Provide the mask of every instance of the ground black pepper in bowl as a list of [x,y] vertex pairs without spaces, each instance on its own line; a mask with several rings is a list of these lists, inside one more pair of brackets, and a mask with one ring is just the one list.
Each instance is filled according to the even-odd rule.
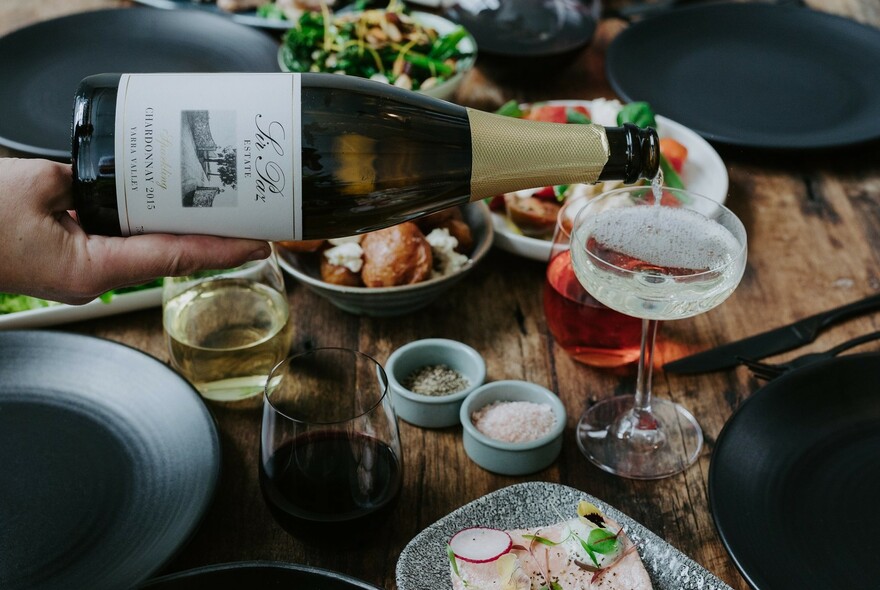
[[412,392],[429,396],[438,396],[449,395],[467,388],[470,384],[469,380],[457,371],[444,364],[437,365],[426,365],[413,372],[402,381],[402,385]]

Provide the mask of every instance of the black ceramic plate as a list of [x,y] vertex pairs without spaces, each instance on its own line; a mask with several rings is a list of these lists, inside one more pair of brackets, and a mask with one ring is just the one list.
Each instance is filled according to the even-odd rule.
[[[570,52],[585,46],[591,40],[600,16],[600,2],[596,0],[506,0],[502,2],[484,3],[460,0],[445,7],[442,12],[443,16],[463,26],[475,37],[480,54],[485,54],[513,58],[546,58]],[[511,64],[516,69],[519,64]]]
[[269,19],[258,16],[256,10],[252,9],[239,12],[232,12],[221,10],[213,1],[181,0],[134,0],[141,4],[163,9],[193,9],[220,15],[233,21],[248,26],[271,29],[281,29],[285,30],[293,27],[294,23],[288,20],[274,19]]
[[650,102],[655,110],[699,133],[712,142],[745,147],[773,149],[817,149],[844,146],[880,138],[880,31],[843,18],[798,7],[753,3],[728,3],[677,9],[632,25],[613,41],[607,53],[606,71],[612,87],[626,101],[642,100]]
[[377,587],[359,580],[331,571],[309,566],[272,562],[238,562],[204,567],[165,576],[149,581],[139,589],[144,590],[215,590],[219,588],[307,590],[381,590]]
[[0,144],[26,153],[66,160],[70,158],[73,95],[81,78],[98,73],[197,72],[239,71],[244,72],[277,72],[277,43],[265,33],[235,23],[227,18],[195,11],[163,11],[146,8],[133,8],[87,12],[38,23],[11,33],[0,39]]
[[159,361],[134,349],[96,338],[50,331],[12,331],[0,333],[0,587],[5,590],[58,588],[123,589],[141,582],[160,568],[189,537],[210,504],[218,480],[220,465],[219,439],[212,417],[195,390],[182,378]]
[[877,558],[880,505],[880,354],[841,357],[805,368],[773,380],[743,403],[725,426],[717,442],[710,465],[709,494],[713,516],[722,539],[744,577],[756,590],[845,588],[850,589],[877,589],[880,578],[880,562]]

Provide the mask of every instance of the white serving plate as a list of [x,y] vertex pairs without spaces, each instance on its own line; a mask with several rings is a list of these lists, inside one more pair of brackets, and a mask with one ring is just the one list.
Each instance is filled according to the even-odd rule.
[[[718,153],[706,140],[690,129],[658,114],[656,118],[659,136],[675,139],[684,145],[689,152],[682,175],[686,189],[721,203],[726,200],[729,184],[726,166]],[[493,212],[493,222],[495,229],[495,244],[503,250],[534,260],[548,261],[551,249],[551,241],[522,235],[516,232],[503,214]],[[543,103],[552,105],[583,106],[592,111],[595,101],[585,100],[560,100]]]

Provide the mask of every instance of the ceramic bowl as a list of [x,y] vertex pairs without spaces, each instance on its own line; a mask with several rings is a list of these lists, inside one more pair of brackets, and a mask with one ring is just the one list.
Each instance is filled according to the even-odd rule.
[[318,256],[311,253],[295,253],[279,247],[279,265],[308,288],[340,308],[353,314],[379,317],[397,316],[409,313],[425,307],[466,276],[487,254],[492,244],[494,233],[489,209],[483,202],[469,204],[462,208],[464,218],[472,230],[474,243],[469,262],[456,273],[410,285],[374,288],[341,286],[325,282],[321,279]]
[[[512,380],[505,380],[488,383],[474,390],[463,402],[460,411],[460,421],[463,427],[463,442],[466,453],[478,465],[489,471],[504,475],[524,475],[540,471],[553,463],[561,451],[563,434],[566,423],[566,411],[558,396],[549,390],[531,382]],[[556,423],[550,432],[542,437],[533,441],[511,443],[490,438],[477,430],[471,419],[472,413],[496,401],[524,401],[550,405],[556,418]]]
[[[486,373],[486,367],[483,358],[475,349],[458,341],[434,338],[411,342],[395,350],[389,357],[385,365],[385,369],[389,380],[389,386],[395,411],[398,417],[413,425],[429,428],[441,428],[457,425],[459,421],[459,412],[463,401],[470,393],[483,384]],[[425,366],[441,364],[447,366],[466,377],[470,385],[461,391],[446,395],[432,396],[416,393],[406,388],[402,383],[415,371]]]
[[[469,33],[458,42],[458,49],[468,55],[458,61],[455,74],[434,87],[424,90],[419,90],[416,92],[429,96],[445,100],[451,100],[458,89],[464,77],[474,66],[477,56],[477,48],[476,39]],[[441,36],[451,32],[459,26],[450,20],[438,15],[426,12],[415,11],[411,13],[413,19],[424,26],[433,28]],[[284,44],[278,50],[277,60],[281,71],[288,72],[292,71],[287,64],[284,58]],[[342,16],[342,10],[338,14]]]

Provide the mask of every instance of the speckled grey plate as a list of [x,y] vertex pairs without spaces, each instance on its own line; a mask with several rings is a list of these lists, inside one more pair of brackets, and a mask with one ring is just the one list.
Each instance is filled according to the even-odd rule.
[[730,587],[659,537],[629,517],[595,497],[570,487],[546,482],[528,482],[507,487],[482,497],[456,510],[424,530],[405,547],[397,563],[396,576],[398,590],[452,590],[446,547],[447,540],[460,529],[472,526],[486,526],[504,529],[523,528],[549,524],[559,521],[559,515],[575,517],[577,501],[586,500],[593,503],[608,516],[620,524],[635,544],[656,590],[730,590]]

